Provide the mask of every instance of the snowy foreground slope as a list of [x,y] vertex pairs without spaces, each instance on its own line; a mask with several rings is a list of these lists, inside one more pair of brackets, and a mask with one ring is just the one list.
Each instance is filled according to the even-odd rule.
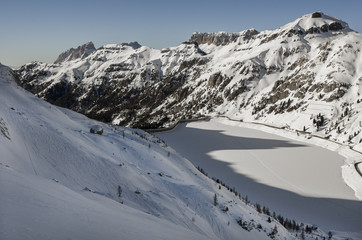
[[[269,239],[268,235],[276,226],[278,230],[273,236],[277,239],[294,239],[295,233],[290,233],[274,219],[269,224],[267,215],[258,214],[254,208],[247,206],[232,193],[200,173],[193,165],[156,138],[143,132],[127,128],[116,127],[97,122],[72,111],[55,107],[28,93],[16,85],[9,68],[0,65],[0,239],[241,239]],[[90,133],[90,128],[95,126],[103,128],[103,135]],[[214,206],[214,196],[216,192],[218,204]],[[122,188],[121,197],[118,196],[118,186]],[[237,223],[241,221],[244,225],[244,229]],[[318,231],[313,234],[325,234]],[[227,206],[229,211],[224,211]]]

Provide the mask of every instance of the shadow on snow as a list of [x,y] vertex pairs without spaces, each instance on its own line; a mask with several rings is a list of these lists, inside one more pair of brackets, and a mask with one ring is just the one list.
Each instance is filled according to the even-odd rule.
[[[226,135],[223,130],[205,130],[197,128],[185,128],[186,124],[181,124],[177,129],[173,131],[169,139],[165,133],[156,134],[195,165],[204,169],[210,177],[218,178],[231,187],[235,187],[236,191],[243,196],[247,195],[252,203],[256,202],[267,207],[286,218],[292,219],[307,224],[314,224],[326,231],[333,230],[351,232],[361,232],[362,220],[362,201],[331,198],[323,198],[303,196],[290,191],[274,187],[257,182],[246,175],[235,172],[229,163],[213,159],[208,153],[213,151],[222,150],[256,150],[286,148],[303,148],[308,149],[308,145],[295,143],[291,141],[262,138],[241,137]],[[182,144],[177,141],[186,140]],[[271,134],[264,133],[267,136]]]

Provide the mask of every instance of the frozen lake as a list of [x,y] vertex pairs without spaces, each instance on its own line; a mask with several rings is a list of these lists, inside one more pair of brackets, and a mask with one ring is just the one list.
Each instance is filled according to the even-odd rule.
[[175,130],[168,132],[155,134],[189,160],[196,166],[202,167],[210,177],[218,178],[231,187],[233,187],[244,196],[248,196],[252,203],[257,202],[268,207],[277,213],[300,222],[317,225],[325,230],[330,230],[354,232],[361,232],[362,220],[362,201],[357,200],[352,189],[345,184],[341,174],[341,168],[344,158],[337,153],[323,148],[299,142],[257,130],[223,124],[216,119],[208,121],[193,122],[179,125]]

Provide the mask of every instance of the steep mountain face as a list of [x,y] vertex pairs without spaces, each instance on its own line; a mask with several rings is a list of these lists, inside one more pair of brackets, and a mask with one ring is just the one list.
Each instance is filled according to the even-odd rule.
[[93,52],[96,50],[93,43],[91,42],[89,42],[81,46],[78,46],[76,49],[72,48],[60,54],[54,63],[56,64],[59,63],[66,61],[70,61],[81,58],[84,58],[88,56]]
[[136,44],[114,44],[106,45],[93,52],[86,58],[54,64],[35,62],[23,66],[17,70],[20,84],[38,96],[52,103],[83,113],[92,118],[115,124],[144,128],[154,128],[168,126],[183,118],[191,118],[206,114],[213,115],[221,114],[240,120],[264,123],[315,133],[342,142],[354,145],[360,142],[359,125],[362,119],[358,113],[362,107],[360,95],[362,91],[359,84],[362,79],[361,34],[355,32],[349,28],[347,23],[322,13],[316,12],[301,17],[290,23],[275,30],[258,32],[254,29],[231,34],[225,33],[194,33],[190,39],[178,46],[159,50]]
[[[0,64],[0,165],[0,204],[1,208],[0,229],[0,239],[171,239],[215,239],[297,239],[275,220],[270,220],[266,214],[259,214],[256,209],[243,203],[235,193],[216,183],[202,174],[194,166],[159,139],[140,130],[112,126],[95,121],[67,109],[56,107],[30,94],[15,84],[12,71]],[[312,233],[327,236],[319,230]]]
[[197,32],[192,35],[189,41],[191,42],[195,42],[199,44],[205,44],[205,43],[209,44],[213,44],[218,46],[221,45],[226,45],[233,42],[237,41],[238,38],[242,37],[243,41],[248,40],[252,38],[252,36],[257,35],[259,32],[254,29],[249,29],[251,30],[247,30],[240,33],[228,33],[224,32],[216,33],[201,33]]

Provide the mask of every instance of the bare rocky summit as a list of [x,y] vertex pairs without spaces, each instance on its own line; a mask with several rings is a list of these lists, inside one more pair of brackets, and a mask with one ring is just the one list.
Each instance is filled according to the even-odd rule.
[[255,35],[259,33],[259,32],[254,29],[250,29],[239,33],[229,33],[225,32],[213,33],[201,33],[197,32],[192,35],[189,41],[198,43],[199,44],[213,44],[217,46],[222,45],[226,45],[233,42],[237,41],[237,39],[242,38],[244,41],[250,39]]
[[77,59],[84,58],[86,57],[96,50],[93,43],[92,42],[88,42],[76,48],[77,49],[72,48],[60,54],[54,63],[57,64],[66,61],[71,61]]

